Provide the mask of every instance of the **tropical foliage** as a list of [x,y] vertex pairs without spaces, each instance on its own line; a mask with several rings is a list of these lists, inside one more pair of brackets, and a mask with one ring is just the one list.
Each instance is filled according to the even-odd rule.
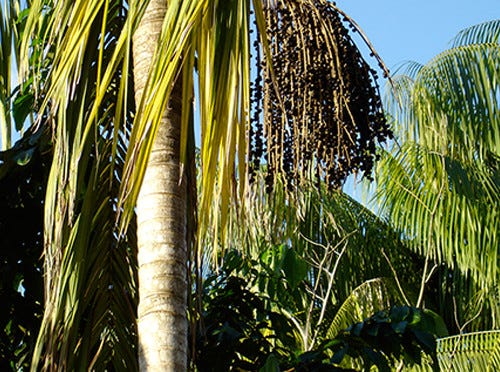
[[[38,130],[30,127],[33,110],[33,97],[29,91],[24,91],[23,87],[28,85],[18,85],[17,67],[19,59],[20,41],[27,13],[25,2],[9,1],[2,3],[0,9],[0,188],[0,302],[2,302],[0,332],[0,370],[28,370],[31,361],[43,312],[43,267],[41,258],[43,251],[43,204],[50,165],[52,159],[50,137],[48,130]],[[22,138],[13,143],[22,134]]]
[[16,23],[18,19],[19,7],[19,2],[9,1],[1,3],[0,16],[0,114],[0,150],[5,150],[11,147],[12,143],[12,134],[13,128],[11,115],[12,101],[11,96],[13,91],[12,86],[14,73],[17,62],[16,56],[19,51],[18,45],[19,37],[19,29]]
[[[235,252],[231,252],[220,271],[204,280],[202,310],[196,331],[196,343],[193,348],[193,361],[199,371],[234,370],[239,368],[245,370],[316,370],[345,370],[342,368],[368,368],[374,364],[381,370],[390,370],[390,366],[421,364],[424,351],[429,357],[427,364],[437,366],[435,340],[436,334],[443,335],[446,331],[438,317],[428,312],[406,306],[393,306],[390,311],[381,311],[371,317],[332,334],[330,328],[317,323],[317,313],[313,321],[320,329],[318,342],[304,350],[301,337],[297,329],[297,321],[290,318],[289,310],[296,294],[284,294],[295,291],[294,286],[307,293],[307,284],[311,284],[307,278],[302,279],[301,285],[289,282],[294,278],[288,270],[298,266],[288,258],[281,262],[281,276],[277,267],[272,268],[243,258]],[[370,301],[379,301],[365,292],[354,290],[357,308],[371,308]],[[256,283],[265,283],[270,290],[260,290],[255,287]],[[331,314],[334,310],[334,306],[323,304]],[[336,318],[345,318],[345,313],[338,313]],[[300,312],[307,313],[308,302]],[[302,262],[303,267],[309,264]]]
[[[148,5],[146,1],[94,1],[58,2],[39,0],[31,2],[22,37],[19,56],[22,86],[33,94],[35,127],[49,126],[54,138],[54,159],[49,177],[45,205],[45,311],[34,359],[36,367],[39,360],[47,368],[69,368],[85,365],[95,368],[134,368],[135,364],[135,310],[137,298],[134,209],[156,133],[176,79],[182,79],[182,125],[180,156],[185,168],[189,153],[188,142],[194,71],[196,66],[201,122],[201,231],[208,223],[208,214],[213,205],[223,204],[219,227],[225,225],[225,214],[232,196],[242,196],[245,186],[247,142],[246,133],[250,126],[250,23],[251,7],[261,35],[266,35],[268,21],[279,9],[310,10],[316,15],[304,25],[304,32],[330,46],[341,41],[348,50],[354,50],[344,27],[326,1],[303,1],[298,9],[287,0],[271,4],[255,1],[169,1],[144,91],[135,105],[133,101],[132,64],[132,38]],[[370,71],[357,54],[352,51],[350,67],[358,66],[365,78],[359,97],[374,103],[367,110],[369,122],[358,123],[368,135],[359,145],[364,149],[362,156],[344,158],[353,170],[360,161],[368,161],[362,169],[369,169],[374,140],[383,138],[386,128],[373,125],[382,123],[376,93],[371,87]],[[296,144],[295,138],[306,135],[308,128],[298,128],[286,142],[279,134],[267,133],[269,143],[285,143],[284,149]],[[338,80],[343,64],[335,65],[338,55],[332,47],[325,51],[328,63],[325,67]],[[363,106],[349,107],[346,91],[341,91],[332,104],[351,114]],[[327,30],[335,29],[338,40],[327,40],[308,31],[315,23]],[[267,87],[278,88],[272,73],[275,68],[267,58],[265,66]],[[318,137],[319,152],[307,160],[320,170],[326,166]],[[345,114],[343,121],[325,122],[325,131],[336,133],[351,116]],[[271,55],[272,43],[262,37],[258,39],[263,55]],[[329,10],[330,17],[324,18],[315,11],[319,8]],[[357,138],[357,128],[351,125],[349,132],[352,138]],[[238,180],[239,193],[233,193],[233,180]],[[305,112],[304,107],[298,107],[297,118]],[[305,173],[306,165],[293,165]],[[318,49],[311,43],[304,51]],[[329,154],[327,160],[335,159],[335,154]],[[288,122],[282,129],[291,130]],[[266,150],[276,152],[270,144]],[[321,96],[312,100],[325,101]]]
[[[100,35],[104,21],[107,26],[104,38],[95,37],[84,47],[69,45],[67,50],[80,51],[77,82],[58,75],[68,73],[54,47],[70,36],[64,32],[49,33],[58,15],[63,17],[64,3],[32,3],[28,14],[21,59],[22,85],[36,98],[34,108],[35,128],[44,128],[53,134],[53,161],[47,185],[44,229],[45,311],[33,359],[33,368],[69,368],[73,365],[84,365],[90,368],[136,368],[135,335],[136,282],[134,271],[136,258],[133,227],[125,238],[118,240],[118,230],[114,225],[116,210],[116,199],[120,185],[127,133],[131,120],[130,116],[134,106],[133,101],[127,99],[126,79],[120,78],[128,74],[127,63],[120,65],[108,81],[118,89],[98,89],[103,65],[111,62],[116,41],[123,27],[126,11],[125,4],[115,2],[108,8],[85,14],[87,30],[96,35]],[[123,340],[128,340],[128,347],[114,347]],[[97,95],[100,103],[99,107],[93,106]],[[64,198],[58,185],[63,185]],[[57,83],[61,89],[55,94]],[[31,33],[35,28],[40,34]]]
[[[45,189],[44,234],[45,307],[31,368],[56,369],[137,370],[137,244],[135,234],[135,204],[161,118],[171,98],[174,82],[182,80],[182,129],[179,155],[182,171],[190,168],[192,156],[193,90],[197,84],[201,129],[201,169],[199,226],[193,218],[187,228],[193,235],[198,229],[200,250],[193,252],[189,264],[197,270],[196,284],[202,279],[204,253],[224,269],[233,253],[224,256],[219,248],[240,249],[245,256],[232,277],[215,274],[205,285],[212,303],[193,303],[192,331],[198,330],[198,343],[193,342],[193,360],[213,355],[221,345],[233,351],[225,363],[251,363],[272,369],[283,350],[289,355],[303,353],[293,363],[339,362],[344,353],[382,367],[392,362],[391,353],[419,362],[419,347],[430,353],[433,341],[414,327],[422,312],[407,306],[343,329],[397,303],[435,308],[461,331],[499,326],[498,260],[499,131],[498,50],[499,22],[491,22],[462,32],[451,49],[424,66],[411,65],[408,76],[396,77],[397,88],[391,109],[396,131],[401,145],[384,154],[376,176],[384,206],[399,234],[343,194],[327,192],[323,185],[339,186],[350,171],[370,171],[375,159],[375,142],[390,135],[381,111],[373,74],[355,48],[334,4],[322,0],[284,1],[169,1],[143,95],[134,103],[132,39],[148,5],[146,1],[67,1],[33,0],[25,12],[16,1],[3,2],[1,31],[2,53],[0,124],[4,149],[11,144],[13,124],[19,131],[34,122],[15,149],[0,153],[0,181],[10,185],[9,176],[26,170],[27,184],[12,193],[32,190],[33,210],[40,211],[40,194]],[[21,301],[36,313],[40,308],[37,286],[39,263],[28,250],[19,270],[9,252],[7,269],[15,268],[19,274],[6,273],[2,295]],[[24,357],[31,353],[36,318],[10,316],[4,328],[10,343],[2,346],[2,356],[15,354],[10,369],[27,365]],[[381,341],[367,342],[370,336],[402,337],[400,348],[372,352]],[[32,168],[41,158],[52,163],[46,186],[42,175]],[[257,79],[251,87],[251,41],[255,42]],[[18,89],[11,88],[12,67],[18,61],[21,74]],[[286,79],[292,61],[300,66],[293,79]],[[224,305],[239,300],[232,312],[219,314]],[[267,177],[261,177],[259,162],[265,158]],[[178,206],[195,210],[194,188],[188,205]],[[253,19],[259,32],[256,38],[249,36]],[[259,352],[275,350],[264,361]],[[309,187],[307,177],[315,178],[316,189]],[[494,345],[491,363],[499,359]],[[291,34],[290,25],[301,25]],[[257,314],[248,308],[257,303]],[[250,171],[253,187],[246,182]],[[31,238],[37,248],[39,236]],[[305,99],[292,95],[297,90]]]
[[393,118],[397,140],[391,150],[384,153],[376,171],[378,193],[382,211],[388,215],[393,226],[401,232],[414,251],[426,258],[425,280],[434,280],[445,288],[437,294],[436,302],[450,325],[454,323],[458,331],[498,328],[500,290],[498,286],[500,271],[499,231],[500,175],[500,92],[498,63],[500,55],[500,22],[496,20],[472,27],[461,32],[452,42],[451,48],[435,57],[427,65],[407,64],[403,74],[395,76],[396,90],[388,101],[388,108]]
[[[255,307],[259,315],[255,320],[255,327],[260,324],[262,331],[259,335],[261,344],[242,331],[237,324],[249,324],[243,320],[235,324],[233,314],[225,319],[224,311],[217,317],[207,310],[200,311],[201,337],[206,342],[198,351],[205,359],[204,350],[210,349],[209,355],[216,355],[219,343],[230,342],[248,352],[247,346],[252,345],[261,351],[272,350],[273,356],[284,367],[303,362],[310,357],[318,364],[326,363],[337,352],[349,350],[354,361],[343,360],[342,365],[360,368],[363,363],[376,363],[354,345],[341,342],[328,342],[339,337],[348,326],[366,319],[375,313],[397,305],[416,304],[420,282],[417,275],[424,265],[424,260],[416,255],[408,254],[408,250],[390,228],[365,208],[341,192],[329,192],[325,189],[319,190],[312,185],[302,188],[295,198],[283,198],[287,187],[279,183],[274,185],[273,192],[267,194],[260,186],[255,186],[247,210],[238,213],[244,216],[242,225],[238,218],[230,218],[228,241],[222,245],[236,247],[224,253],[214,265],[219,265],[221,272],[212,274],[210,264],[204,267],[204,281],[199,308],[204,309],[216,300],[208,290],[214,286],[223,303],[231,302],[226,297],[242,290],[225,289],[224,278],[231,277],[233,285],[242,279],[247,292],[246,299],[258,296]],[[395,366],[402,362],[394,353],[395,349],[388,354],[389,360],[382,356],[375,361]],[[440,336],[448,334],[442,324],[440,330],[435,327],[431,331]],[[217,319],[216,329],[204,329],[203,325]],[[304,360],[291,357],[302,353]],[[261,175],[260,182],[264,183],[265,175]],[[229,308],[237,308],[235,301]],[[209,239],[203,244],[211,244]],[[247,355],[242,350],[239,355]]]

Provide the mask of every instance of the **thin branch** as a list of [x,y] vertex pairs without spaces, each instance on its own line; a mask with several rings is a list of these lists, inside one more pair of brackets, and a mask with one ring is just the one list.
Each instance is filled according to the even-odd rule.
[[476,315],[470,319],[461,326],[460,326],[457,314],[458,313],[457,308],[456,300],[454,296],[453,298],[454,313],[454,317],[456,324],[459,329],[459,334],[454,345],[453,350],[449,358],[450,364],[453,359],[458,349],[458,348],[460,341],[463,337],[463,332],[467,325],[468,325],[478,317],[482,311],[483,306],[483,302],[480,308]]
[[398,278],[397,273],[389,259],[385,252],[383,248],[382,247],[381,252],[386,260],[394,276],[394,278],[398,287],[399,290],[406,304],[406,305],[410,306],[411,305],[409,300],[408,299],[405,294]]
[[[346,240],[351,236],[359,230],[356,229],[345,235],[342,239],[333,249],[335,253],[336,248],[340,246],[343,242],[344,245],[335,262],[334,267],[331,273],[321,267],[320,272],[324,271],[329,277],[327,290],[324,298],[320,298],[317,294],[316,297],[322,299],[322,305],[320,314],[319,318],[317,322],[317,326],[311,341],[311,345],[313,345],[319,331],[319,326],[323,321],[326,310],[327,304],[331,294],[333,285],[333,281],[341,259],[346,250],[348,245]],[[308,315],[312,313],[312,308],[314,303],[315,302],[311,301],[310,312]],[[328,256],[325,253],[325,258],[322,262],[322,265]],[[315,293],[317,289],[317,286],[315,286]],[[321,281],[318,279],[317,284]]]
[[342,256],[345,252],[347,248],[347,243],[345,243],[344,246],[337,259],[329,280],[328,287],[326,294],[326,297],[324,298],[323,305],[321,309],[320,316],[318,320],[316,329],[315,334],[313,338],[313,342],[316,337],[319,331],[319,325],[322,323],[326,309],[328,301],[329,298],[332,291],[334,277],[336,272]]
[[426,276],[426,274],[428,266],[430,253],[430,249],[428,249],[426,253],[425,261],[422,276],[421,286],[420,287],[418,299],[416,305],[417,308],[420,307],[423,301],[424,292],[425,286],[426,280],[425,282]]
[[317,246],[324,249],[325,251],[329,251],[331,248],[324,245],[320,243],[314,241],[308,238],[301,232],[299,232],[299,235],[305,240],[309,243],[313,245]]

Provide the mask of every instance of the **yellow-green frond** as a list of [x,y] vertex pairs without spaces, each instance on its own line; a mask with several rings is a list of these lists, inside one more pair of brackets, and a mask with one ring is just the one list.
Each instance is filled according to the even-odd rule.
[[23,69],[25,78],[37,81],[35,94],[37,101],[36,126],[48,126],[53,134],[54,157],[48,182],[45,204],[45,311],[31,368],[77,369],[83,366],[92,366],[97,369],[135,369],[137,365],[135,336],[136,281],[135,274],[135,233],[132,228],[127,235],[120,238],[118,228],[115,223],[118,199],[134,106],[130,96],[130,58],[123,58],[130,43],[130,35],[121,31],[128,28],[127,5],[119,1],[81,1],[56,4],[40,0],[32,3],[23,40]]

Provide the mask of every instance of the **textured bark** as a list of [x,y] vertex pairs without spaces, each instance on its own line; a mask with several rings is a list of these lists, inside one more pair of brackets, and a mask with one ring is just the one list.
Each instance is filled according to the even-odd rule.
[[[182,88],[176,83],[169,106],[164,114],[148,165],[137,204],[139,284],[138,328],[139,338],[139,363],[141,371],[185,371],[187,360],[187,330],[186,307],[187,300],[186,205],[186,191],[185,182],[180,182],[180,168],[179,164]],[[136,102],[140,102],[155,47],[167,7],[167,0],[152,0],[133,38],[134,76],[136,95]]]

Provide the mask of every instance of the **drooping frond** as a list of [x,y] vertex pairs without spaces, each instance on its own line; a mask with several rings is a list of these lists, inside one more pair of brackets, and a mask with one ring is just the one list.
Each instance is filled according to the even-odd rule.
[[[119,203],[123,210],[119,216],[120,231],[124,232],[127,228],[128,222],[133,215],[135,205],[146,169],[146,164],[163,114],[168,102],[174,83],[178,79],[183,79],[183,100],[181,104],[184,109],[192,106],[192,93],[190,89],[193,85],[191,72],[194,62],[193,30],[199,25],[199,19],[208,6],[208,2],[182,1],[169,1],[161,32],[147,81],[144,87],[142,98],[137,108],[127,153],[124,171],[124,179],[121,187]],[[148,2],[132,1],[129,15],[129,19],[132,25],[138,23]],[[189,131],[187,127],[189,115],[183,115],[183,142],[181,152],[185,153]],[[127,30],[130,37],[134,30],[131,28]],[[185,162],[185,156],[180,162]]]
[[[197,48],[199,67],[200,116],[201,122],[201,187],[200,218],[202,230],[208,225],[209,211],[218,205],[222,205],[220,225],[223,229],[226,223],[227,209],[231,201],[231,194],[242,199],[246,181],[246,166],[247,144],[246,131],[249,125],[250,95],[250,9],[252,1],[217,1],[215,6],[203,18],[202,23],[207,32],[201,32],[197,38]],[[255,12],[260,15],[260,1],[253,1]],[[235,180],[239,178],[239,190],[235,191]]]
[[[130,40],[121,32],[127,28],[125,4],[119,1],[79,1],[71,3],[41,1],[33,2],[24,41],[23,72],[33,74],[42,69],[48,69],[48,74],[36,75],[40,111],[37,116],[37,126],[49,126],[53,134],[54,156],[47,186],[45,205],[45,311],[33,359],[32,369],[42,368],[46,370],[73,370],[83,368],[102,370],[107,368],[133,370],[137,368],[135,318],[136,299],[135,258],[135,233],[133,227],[127,236],[120,239],[116,219],[118,197],[134,105],[130,95],[130,60],[125,52]],[[37,54],[37,49],[42,49],[45,53]],[[34,39],[37,44],[29,49]]]

